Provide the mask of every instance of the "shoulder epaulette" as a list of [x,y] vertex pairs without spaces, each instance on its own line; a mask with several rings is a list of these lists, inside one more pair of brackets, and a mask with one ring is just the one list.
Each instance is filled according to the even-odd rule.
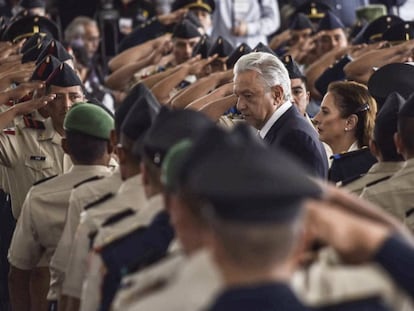
[[363,153],[368,151],[368,147],[364,147],[362,148],[357,150],[341,153],[337,154],[333,154],[330,158],[334,160],[337,160],[349,157],[355,156],[355,155]]
[[94,201],[88,204],[84,207],[84,210],[87,210],[96,206],[106,201],[114,196],[115,195],[111,192],[106,194]]
[[348,178],[340,182],[340,186],[342,187],[347,185],[359,179],[365,175],[366,174],[361,174],[351,177]]
[[127,210],[123,210],[110,217],[104,222],[102,223],[102,227],[106,227],[108,226],[116,223],[127,217],[135,214],[135,211],[131,209],[125,209]]
[[386,176],[377,180],[371,182],[365,185],[367,186],[364,187],[369,187],[379,183],[383,181],[387,180],[393,176],[391,175],[387,176]]
[[45,129],[45,126],[43,122],[38,120],[33,119],[29,117],[25,116],[24,118],[23,116],[23,120],[26,128],[38,129],[41,130]]
[[57,174],[55,175],[53,175],[42,179],[37,181],[34,183],[33,182],[33,186],[35,186],[47,181],[54,178],[54,177],[58,176]]
[[105,177],[103,176],[96,175],[96,176],[91,177],[84,180],[76,184],[75,184],[73,188],[76,188],[83,184],[93,181],[102,179],[103,178]]
[[16,132],[15,128],[6,128],[8,129],[3,129],[2,133],[3,132],[5,134],[11,135],[15,135],[16,133]]

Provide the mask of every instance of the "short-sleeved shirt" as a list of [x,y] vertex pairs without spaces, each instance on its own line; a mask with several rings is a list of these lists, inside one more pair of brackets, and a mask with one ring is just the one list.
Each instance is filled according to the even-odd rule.
[[2,186],[6,192],[10,193],[11,197],[13,215],[16,219],[20,216],[20,211],[27,193],[32,185],[36,182],[45,178],[63,173],[69,170],[72,165],[69,157],[65,155],[61,145],[61,136],[54,129],[50,118],[42,122],[44,129],[36,129],[28,127],[22,122],[19,122],[14,129],[0,132],[0,163],[4,168],[4,177]]

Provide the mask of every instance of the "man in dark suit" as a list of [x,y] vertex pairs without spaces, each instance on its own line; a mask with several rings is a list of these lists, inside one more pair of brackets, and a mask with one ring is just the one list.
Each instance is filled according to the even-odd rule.
[[327,176],[328,165],[325,150],[312,126],[298,111],[292,104],[291,86],[287,70],[282,62],[275,56],[268,53],[256,52],[241,57],[236,64],[234,70],[234,93],[238,97],[237,108],[245,118],[246,122],[258,130],[259,136],[272,146],[283,149],[291,154],[305,166],[312,175],[324,178]]

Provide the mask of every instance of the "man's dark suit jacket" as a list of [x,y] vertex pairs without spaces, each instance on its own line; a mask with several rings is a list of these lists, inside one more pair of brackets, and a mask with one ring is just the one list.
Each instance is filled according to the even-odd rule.
[[297,111],[296,107],[292,105],[271,127],[264,139],[270,146],[277,148],[281,148],[298,159],[308,170],[311,175],[326,179],[328,172],[328,162],[324,147],[320,141],[317,133],[310,123]]

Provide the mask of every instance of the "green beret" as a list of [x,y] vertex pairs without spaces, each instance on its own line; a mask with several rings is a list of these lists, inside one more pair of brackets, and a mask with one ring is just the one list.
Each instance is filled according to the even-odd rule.
[[189,139],[184,139],[176,144],[168,151],[162,164],[161,176],[161,180],[167,190],[173,191],[177,190],[177,184],[178,172],[187,153],[190,149],[192,145],[192,141]]
[[111,115],[102,108],[97,105],[89,103],[77,103],[69,110],[65,118],[64,123],[64,127],[65,131],[74,131],[78,132],[102,139],[109,140],[111,131],[114,127],[114,121]]

